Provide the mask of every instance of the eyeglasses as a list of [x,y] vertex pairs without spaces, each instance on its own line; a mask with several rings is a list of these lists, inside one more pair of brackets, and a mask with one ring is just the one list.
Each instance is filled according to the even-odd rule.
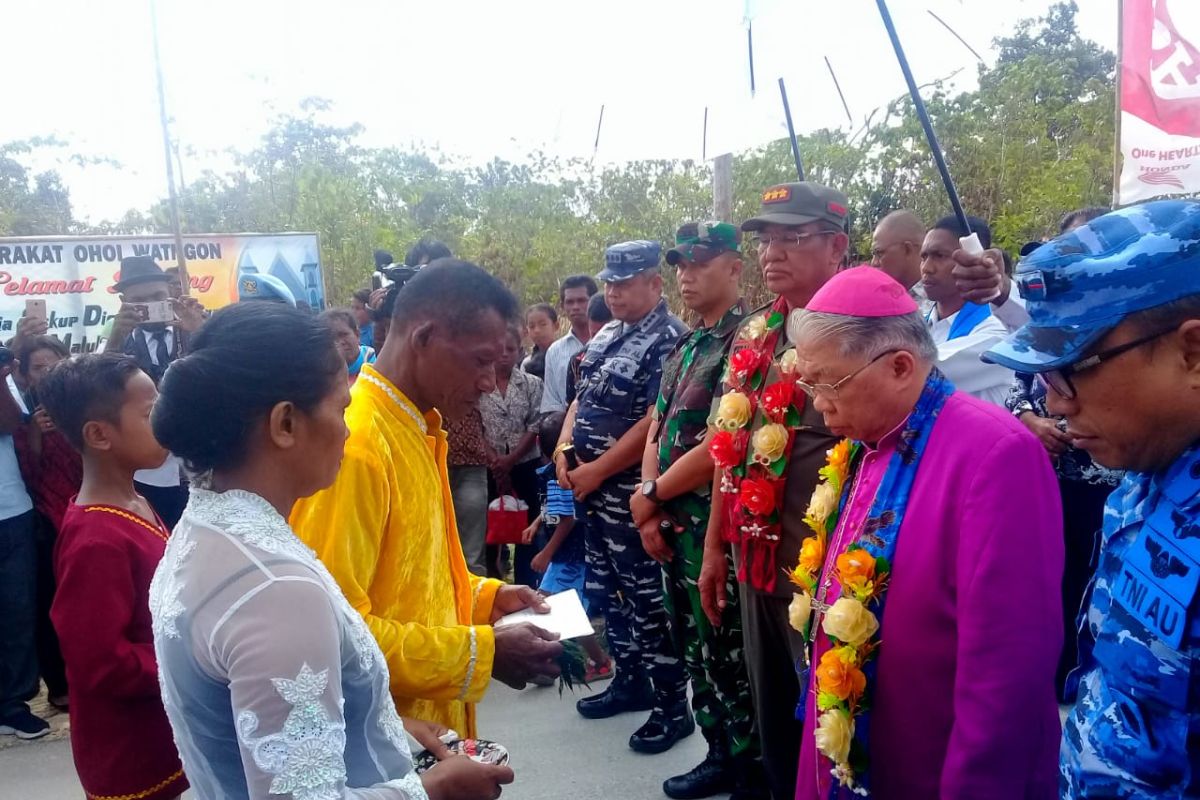
[[786,248],[795,248],[800,246],[806,241],[815,237],[831,235],[836,235],[837,231],[815,231],[817,232],[755,236],[751,241],[758,249],[763,250],[768,248],[774,243]]
[[1097,353],[1055,370],[1051,370],[1035,375],[1044,388],[1051,389],[1065,399],[1070,400],[1076,398],[1076,391],[1071,376],[1096,367],[1121,355],[1158,339],[1175,331],[1171,329],[1161,331]]
[[837,400],[839,396],[839,390],[853,378],[884,357],[901,351],[895,349],[891,349],[880,353],[856,370],[833,384],[811,384],[798,379],[796,383],[810,398],[817,399]]

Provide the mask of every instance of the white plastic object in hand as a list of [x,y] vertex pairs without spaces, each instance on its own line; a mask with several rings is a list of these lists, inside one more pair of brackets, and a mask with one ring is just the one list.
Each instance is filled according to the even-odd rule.
[[969,254],[974,255],[982,255],[985,251],[976,233],[972,232],[970,235],[960,238],[960,247]]
[[[976,233],[972,232],[969,236],[963,237],[959,239],[961,249],[968,254],[979,256],[983,255],[985,251]],[[986,298],[983,302],[990,302],[999,297],[1002,290],[998,287],[992,295]]]

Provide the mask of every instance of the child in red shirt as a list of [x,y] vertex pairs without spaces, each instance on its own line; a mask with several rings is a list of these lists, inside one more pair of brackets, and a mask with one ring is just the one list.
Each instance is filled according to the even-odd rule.
[[148,602],[150,583],[170,534],[148,503],[134,488],[133,473],[162,464],[167,454],[153,436],[149,417],[158,393],[153,382],[128,355],[86,355],[58,364],[42,382],[39,398],[56,426],[83,455],[83,481],[78,495],[67,508],[58,539],[55,562],[58,587],[51,612],[67,668],[73,756],[81,783],[88,797],[122,797],[155,800],[178,797],[188,787],[161,700]]

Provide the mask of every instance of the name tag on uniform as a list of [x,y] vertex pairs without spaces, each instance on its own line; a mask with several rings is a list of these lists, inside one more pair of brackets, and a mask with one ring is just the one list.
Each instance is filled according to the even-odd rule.
[[1114,600],[1157,637],[1174,649],[1178,650],[1187,627],[1186,608],[1173,599],[1148,577],[1127,561],[1112,590]]
[[1176,539],[1169,528],[1165,530],[1160,526],[1164,509],[1170,509],[1171,503],[1160,503],[1156,511],[1142,528],[1126,556],[1126,563],[1131,564],[1158,585],[1161,590],[1185,607],[1189,606],[1200,584],[1200,565],[1195,562],[1194,548],[1188,548]]

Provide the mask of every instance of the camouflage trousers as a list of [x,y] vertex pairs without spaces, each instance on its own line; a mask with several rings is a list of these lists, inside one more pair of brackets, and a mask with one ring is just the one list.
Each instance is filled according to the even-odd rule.
[[692,707],[698,724],[709,744],[723,744],[727,755],[757,757],[760,751],[760,742],[754,726],[753,707],[748,673],[744,662],[743,637],[736,575],[731,556],[727,553],[726,607],[720,627],[713,627],[702,609],[698,587],[707,517],[693,514],[690,521],[678,520],[684,526],[671,543],[675,556],[663,567],[665,603],[677,649],[681,653],[692,684]]
[[686,702],[686,672],[674,647],[663,599],[661,568],[644,551],[627,504],[635,486],[607,482],[584,502],[584,519],[586,566],[585,590],[594,607],[604,610],[609,647],[617,666],[617,680],[638,683],[648,678],[654,688],[656,709],[664,712]]

